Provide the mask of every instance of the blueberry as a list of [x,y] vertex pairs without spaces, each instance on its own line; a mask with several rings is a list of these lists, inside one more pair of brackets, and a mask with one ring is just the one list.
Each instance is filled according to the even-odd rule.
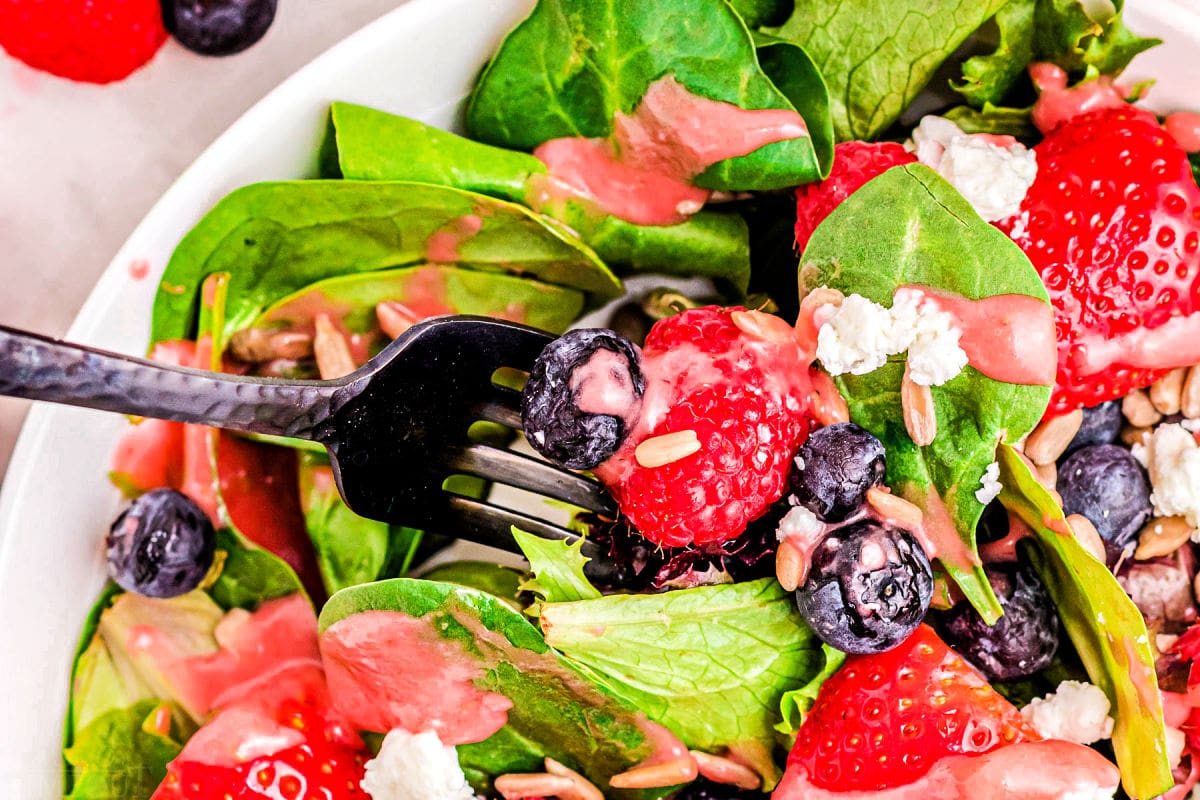
[[1133,540],[1151,513],[1150,490],[1143,469],[1129,451],[1115,445],[1089,445],[1078,450],[1063,462],[1058,471],[1057,488],[1061,496],[1066,514],[1081,514],[1093,523],[1102,538],[1116,547],[1123,547]]
[[1081,427],[1065,450],[1064,457],[1068,456],[1083,447],[1102,444],[1111,444],[1117,440],[1124,422],[1120,400],[1113,400],[1091,408],[1084,408]]
[[165,28],[185,47],[201,55],[220,56],[230,55],[244,50],[259,41],[272,24],[276,13],[277,0],[161,0]]
[[1028,677],[1046,668],[1056,653],[1059,641],[1059,621],[1050,598],[1043,584],[1026,565],[1009,564],[987,567],[988,578],[1005,614],[992,626],[988,626],[968,602],[962,602],[940,616],[945,640],[992,680],[1012,680]]
[[549,460],[573,469],[591,469],[604,461],[619,449],[636,417],[645,388],[645,379],[640,366],[640,352],[629,340],[608,329],[581,329],[568,332],[545,348],[535,363],[522,397],[522,415],[525,434],[531,446]]
[[731,785],[716,783],[703,778],[699,778],[686,786],[675,796],[673,800],[767,800],[768,794],[757,791],[741,789]]
[[174,489],[156,489],[139,497],[113,521],[106,543],[109,576],[123,589],[150,597],[165,598],[178,596],[196,588],[207,574],[213,563],[215,551],[215,531],[207,515],[194,501]]
[[919,625],[932,600],[933,577],[929,559],[908,531],[870,519],[863,519],[832,530],[813,552],[808,579],[796,592],[800,612],[813,630],[826,644],[849,653],[879,653],[897,646]]
[[795,467],[790,474],[790,490],[797,500],[825,522],[840,522],[862,506],[868,489],[882,484],[885,472],[885,451],[879,439],[854,423],[846,422],[833,424],[813,432],[797,454]]

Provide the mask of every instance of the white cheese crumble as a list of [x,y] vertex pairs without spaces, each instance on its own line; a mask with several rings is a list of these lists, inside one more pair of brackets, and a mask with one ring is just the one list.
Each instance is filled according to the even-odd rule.
[[474,800],[475,794],[468,783],[460,766],[455,748],[443,744],[435,732],[429,730],[415,735],[403,729],[395,729],[387,734],[377,756],[366,763],[361,786],[374,800]]
[[958,375],[967,364],[967,356],[959,344],[961,332],[954,324],[954,319],[917,289],[898,289],[891,310],[856,293],[845,297],[841,305],[832,311],[819,327],[816,355],[830,375],[870,373],[885,364],[889,356],[907,351],[909,375],[914,382],[926,386],[940,386]]
[[1200,527],[1200,448],[1193,434],[1178,424],[1161,424],[1140,444],[1135,444],[1132,449],[1133,455],[1147,468],[1152,490],[1150,498],[1157,516],[1182,515],[1193,528]]
[[1021,709],[1021,713],[1042,736],[1051,739],[1059,739],[1082,744],[1089,744],[1111,737],[1115,721],[1109,716],[1110,703],[1103,691],[1090,683],[1073,681],[1062,681],[1054,693],[1032,700],[1030,704]]
[[810,509],[800,505],[794,505],[780,521],[776,530],[777,539],[781,542],[792,536],[802,537],[803,541],[814,540],[824,530],[824,525]]
[[1003,485],[999,480],[999,465],[994,460],[986,469],[981,479],[981,488],[975,491],[975,496],[979,503],[986,505],[997,497],[1003,489]]
[[933,169],[955,187],[986,221],[994,221],[1011,216],[1017,212],[1037,173],[1036,153],[1019,143],[1001,144],[996,142],[996,137],[984,134],[967,134],[951,121],[937,116],[925,116],[913,133],[910,149],[914,151],[919,161]]

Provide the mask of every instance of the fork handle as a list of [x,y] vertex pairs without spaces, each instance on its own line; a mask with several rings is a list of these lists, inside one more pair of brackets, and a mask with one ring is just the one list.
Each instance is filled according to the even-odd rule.
[[199,424],[254,433],[312,439],[315,427],[330,416],[333,396],[341,382],[289,381],[242,377],[172,366],[61,341],[28,332],[0,326],[0,394],[141,416]]

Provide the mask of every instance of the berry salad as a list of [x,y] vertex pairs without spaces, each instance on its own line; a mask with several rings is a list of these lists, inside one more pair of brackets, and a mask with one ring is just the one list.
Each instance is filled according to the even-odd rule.
[[[1121,82],[1128,60],[1155,44],[1124,26],[1120,5],[1073,0],[921,3],[742,0],[541,0],[489,58],[466,105],[461,136],[362,105],[332,103],[319,179],[248,185],[223,198],[176,246],[154,304],[150,356],[168,363],[263,377],[342,378],[422,319],[449,314],[490,315],[558,333],[528,372],[492,378],[521,397],[521,425],[476,424],[472,438],[585,473],[607,488],[619,512],[607,517],[529,497],[491,499],[562,519],[590,548],[512,530],[521,557],[489,551],[465,561],[454,530],[420,531],[359,517],[341,501],[328,458],[302,444],[155,420],[134,421],[112,457],[111,480],[127,499],[104,540],[111,581],[83,626],[64,733],[65,797],[75,800],[340,800],[862,798],[1025,800],[1188,797],[1200,776],[1200,652],[1196,543],[1200,538],[1200,193],[1194,177],[1200,117],[1183,109],[1162,119],[1135,104],[1148,88]],[[444,490],[477,499],[491,492],[479,476],[453,475]]]

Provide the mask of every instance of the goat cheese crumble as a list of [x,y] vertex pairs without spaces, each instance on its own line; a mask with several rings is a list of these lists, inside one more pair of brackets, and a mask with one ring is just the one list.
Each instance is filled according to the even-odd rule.
[[1150,498],[1157,516],[1183,516],[1193,528],[1200,527],[1200,448],[1193,434],[1178,424],[1160,424],[1142,443],[1133,445],[1132,454],[1147,468],[1152,490]]
[[962,332],[955,326],[953,316],[942,310],[919,290],[902,288],[896,291],[891,310],[856,293],[845,297],[841,305],[831,312],[819,327],[816,355],[830,375],[869,373],[883,366],[889,356],[907,351],[909,377],[918,385],[939,386],[957,376],[967,364],[967,356],[959,344]]
[[377,756],[366,763],[361,787],[375,800],[475,800],[475,793],[468,783],[460,766],[455,748],[442,743],[436,732],[430,731],[414,734],[402,729],[395,729],[387,734]]
[[1036,153],[1010,137],[1000,137],[984,134],[967,134],[951,121],[941,117],[929,115],[923,118],[913,133],[910,148],[922,164],[930,167],[954,186],[985,220],[994,221],[1011,216],[1017,212],[1037,173]]
[[1043,698],[1036,698],[1021,710],[1021,714],[1045,738],[1060,739],[1086,745],[1111,737],[1115,721],[1109,715],[1110,703],[1103,691],[1090,683],[1074,681],[1062,681],[1055,692]]
[[986,469],[981,479],[981,488],[975,491],[975,498],[982,504],[986,505],[996,498],[1002,490],[1003,486],[999,479],[999,466],[997,462],[993,461]]
[[813,539],[824,530],[824,525],[810,509],[800,505],[794,505],[780,521],[777,528],[776,534],[778,541],[782,542],[793,535],[805,540]]

